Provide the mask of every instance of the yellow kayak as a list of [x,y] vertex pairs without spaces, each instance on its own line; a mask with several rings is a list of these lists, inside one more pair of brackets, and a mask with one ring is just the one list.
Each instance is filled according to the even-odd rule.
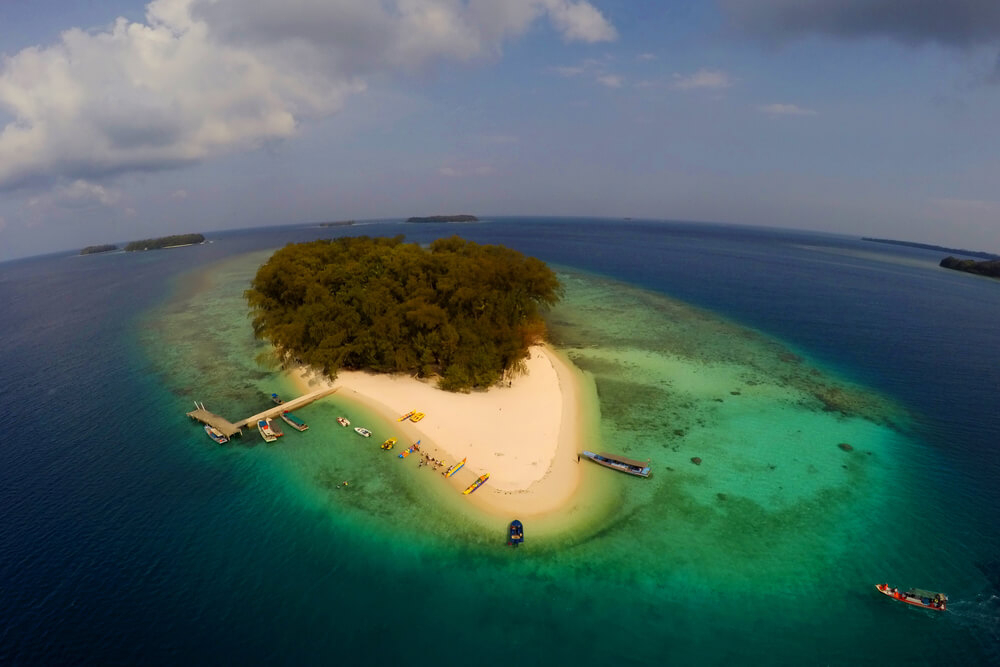
[[419,412],[417,412],[411,416],[410,415],[410,420],[413,422],[418,422],[424,418],[425,417],[425,413]]
[[411,410],[397,419],[398,422],[400,422],[408,419],[412,417],[416,412],[415,410]]
[[381,446],[382,450],[387,450],[391,449],[397,441],[397,437],[391,437],[384,442]]
[[486,473],[481,476],[466,489],[463,494],[467,495],[473,492],[486,482],[489,477],[489,473]]
[[450,477],[456,473],[460,469],[465,465],[467,459],[463,458],[461,461],[455,464],[448,468],[444,474],[446,478]]

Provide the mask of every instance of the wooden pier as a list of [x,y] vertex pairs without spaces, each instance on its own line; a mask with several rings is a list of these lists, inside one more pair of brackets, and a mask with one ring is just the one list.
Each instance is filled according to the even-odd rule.
[[209,411],[202,404],[195,410],[187,413],[188,417],[217,429],[227,437],[231,437],[242,433],[241,429],[248,425],[256,425],[257,420],[276,417],[285,411],[290,411],[309,404],[319,399],[336,392],[339,388],[327,387],[282,403],[245,419],[233,423],[224,418]]

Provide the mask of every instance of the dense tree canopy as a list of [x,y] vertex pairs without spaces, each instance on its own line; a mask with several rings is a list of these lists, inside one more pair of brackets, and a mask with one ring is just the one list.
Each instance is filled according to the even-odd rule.
[[1000,261],[996,260],[990,261],[979,261],[968,259],[961,259],[951,256],[940,261],[940,266],[951,269],[973,273],[996,278],[1000,278]]
[[258,271],[245,295],[250,307],[256,336],[271,342],[283,357],[301,360],[333,377],[339,369],[403,372],[426,377],[439,376],[442,389],[459,390],[492,385],[523,363],[529,346],[544,337],[541,309],[555,304],[561,296],[561,287],[554,273],[539,260],[501,246],[476,244],[457,237],[437,240],[426,249],[398,238],[344,238],[289,245],[276,252]]
[[204,242],[205,238],[202,234],[196,233],[190,234],[173,235],[152,239],[146,239],[138,241],[132,241],[125,246],[125,251],[138,251],[164,248],[174,246],[186,245]]

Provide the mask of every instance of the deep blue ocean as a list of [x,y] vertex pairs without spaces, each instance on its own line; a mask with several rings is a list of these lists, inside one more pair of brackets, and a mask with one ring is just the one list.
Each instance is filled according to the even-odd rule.
[[[209,244],[161,251],[80,256],[68,253],[0,263],[1,402],[9,414],[0,444],[0,662],[5,664],[352,663],[687,664],[1000,664],[1000,281],[940,269],[941,253],[809,232],[692,223],[577,219],[494,218],[475,225],[409,224],[391,221],[336,228],[293,226],[208,234]],[[614,573],[594,571],[584,555],[550,553],[524,570],[462,546],[398,544],[370,531],[363,520],[339,520],[334,510],[310,505],[269,478],[235,473],[254,451],[221,456],[184,416],[190,402],[165,380],[140,331],[148,314],[182,289],[184,275],[243,254],[319,237],[400,234],[419,243],[454,234],[479,242],[503,244],[552,263],[672,297],[779,340],[814,365],[889,398],[909,412],[913,461],[878,483],[921,499],[895,515],[906,518],[845,549],[829,567],[884,573],[878,579],[948,591],[953,608],[939,617],[882,599],[868,585],[837,593],[832,610],[816,599],[788,600],[771,613],[755,601],[727,599],[724,584],[701,583],[727,611],[725,623],[700,600],[680,599],[649,581],[643,598],[631,597]],[[497,570],[516,579],[510,593],[497,586]],[[896,577],[931,574],[935,581],[895,581]],[[812,613],[823,622],[802,622]]]

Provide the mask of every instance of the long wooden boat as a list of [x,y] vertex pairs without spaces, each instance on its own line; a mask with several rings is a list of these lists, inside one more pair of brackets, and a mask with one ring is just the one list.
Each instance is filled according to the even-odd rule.
[[279,437],[283,437],[284,433],[279,426],[273,419],[267,418],[266,420],[271,430],[275,436]]
[[268,420],[262,419],[257,421],[257,428],[265,442],[271,443],[276,441],[277,437],[274,433]]
[[447,478],[452,476],[466,464],[467,458],[463,458],[461,461],[456,463],[447,469],[443,474]]
[[582,455],[587,458],[600,465],[636,476],[645,477],[649,477],[651,471],[649,462],[643,462],[627,458],[620,455],[604,453],[596,453],[588,451],[583,451]]
[[214,441],[219,444],[224,444],[228,442],[228,438],[219,430],[211,426],[206,424],[204,427],[206,434]]
[[279,405],[283,404],[283,400],[275,393],[271,393],[271,399],[275,404]]
[[309,429],[308,425],[299,418],[290,412],[285,411],[280,415],[283,421],[284,421],[292,427],[301,432]]
[[489,473],[485,473],[475,480],[468,488],[463,491],[463,494],[466,495],[473,493],[475,491],[487,481],[489,477]]
[[891,587],[887,584],[876,584],[876,589],[885,595],[896,600],[915,606],[936,611],[945,611],[947,606],[948,598],[945,594],[915,588],[900,592],[896,587]]
[[508,544],[516,547],[523,542],[524,538],[523,533],[523,526],[521,522],[515,519],[510,523],[509,530],[509,539]]

